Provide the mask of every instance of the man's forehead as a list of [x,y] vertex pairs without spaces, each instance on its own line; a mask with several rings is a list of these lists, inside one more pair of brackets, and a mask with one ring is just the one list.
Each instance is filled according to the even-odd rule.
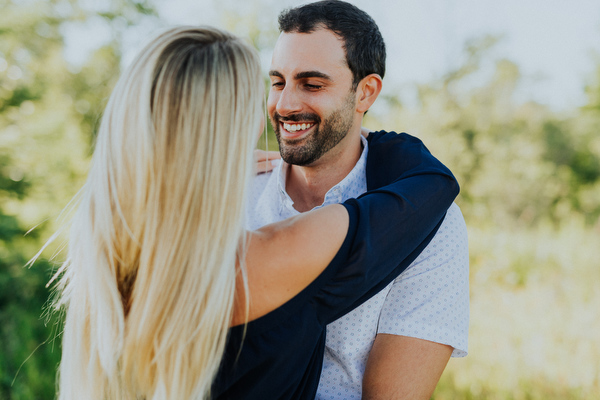
[[310,33],[286,32],[281,33],[275,46],[270,70],[289,73],[297,73],[303,71],[321,71],[327,74],[333,69],[340,69],[340,67],[344,67],[349,70],[347,65],[345,51],[343,45],[343,41],[335,35],[332,31],[325,29],[318,29]]

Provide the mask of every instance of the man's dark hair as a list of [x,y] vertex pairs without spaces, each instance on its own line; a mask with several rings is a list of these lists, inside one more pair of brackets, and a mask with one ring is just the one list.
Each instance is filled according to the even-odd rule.
[[383,38],[375,22],[368,14],[351,4],[338,0],[325,0],[285,10],[279,16],[279,31],[287,33],[310,33],[322,27],[332,31],[343,40],[347,63],[353,75],[353,90],[363,78],[372,73],[378,74],[383,78],[385,71],[386,50]]

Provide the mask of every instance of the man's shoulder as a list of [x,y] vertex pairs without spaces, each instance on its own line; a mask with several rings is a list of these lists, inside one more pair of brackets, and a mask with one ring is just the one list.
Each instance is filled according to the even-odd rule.
[[446,247],[450,242],[456,245],[454,249],[459,249],[463,253],[468,253],[468,236],[466,222],[459,206],[454,202],[448,209],[440,227],[431,243],[438,244],[443,242]]
[[403,175],[416,170],[422,173],[426,170],[433,172],[441,172],[447,174],[451,174],[449,170],[432,155],[421,140],[409,134],[383,131],[371,132],[367,138],[369,149],[366,168],[367,183],[369,189],[377,188],[386,185],[398,178],[399,175]]
[[367,138],[369,147],[369,152],[368,156],[371,162],[382,159],[386,161],[385,157],[392,157],[395,159],[401,158],[408,162],[415,161],[425,156],[431,156],[431,154],[425,145],[420,139],[405,132],[398,133],[393,131],[378,131],[371,132]]
[[400,144],[405,144],[407,145],[412,144],[419,145],[423,145],[423,143],[420,139],[405,132],[398,133],[394,131],[387,131],[381,130],[379,131],[370,132],[367,138],[369,145],[374,144],[383,144],[387,143]]
[[433,248],[438,247],[442,244],[441,248],[447,245],[448,242],[459,242],[461,246],[468,247],[467,236],[467,226],[460,208],[456,203],[453,203],[448,209],[440,226],[434,237],[428,245],[429,251]]
[[271,181],[271,179],[273,176],[272,172],[268,172],[257,175],[250,181],[248,193],[248,204],[252,205],[257,203],[260,199],[265,193],[273,190],[274,186]]
[[249,187],[251,195],[254,194],[259,194],[263,192],[267,187],[272,177],[274,177],[273,172],[269,170],[269,172],[258,174],[251,179],[250,183],[250,187]]
[[275,203],[279,197],[276,192],[276,185],[274,181],[275,177],[272,172],[268,172],[255,176],[250,182],[247,199],[246,214],[246,229],[256,229],[273,221],[274,215],[272,215],[279,207],[275,207]]
[[459,206],[454,202],[449,208],[446,214],[445,219],[459,227],[462,231],[466,231],[466,224],[461,210]]
[[405,272],[403,278],[422,273],[422,269],[436,269],[439,267],[452,264],[457,270],[468,271],[469,266],[468,251],[468,236],[466,223],[459,207],[455,202],[448,209],[440,227],[429,244]]

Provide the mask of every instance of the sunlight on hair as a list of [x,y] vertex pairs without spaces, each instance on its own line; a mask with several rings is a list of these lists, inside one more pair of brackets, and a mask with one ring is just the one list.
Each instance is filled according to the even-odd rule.
[[256,144],[261,121],[261,72],[257,54],[251,47],[229,33],[208,27],[180,27],[168,29],[151,39],[116,84],[103,116],[87,182],[81,192],[70,229],[67,260],[53,279],[58,277],[56,306],[66,309],[59,391],[59,399],[203,399],[209,397],[212,382],[220,364],[231,318],[238,263],[245,281],[243,261],[246,244],[242,226],[246,194],[252,171],[252,151]]

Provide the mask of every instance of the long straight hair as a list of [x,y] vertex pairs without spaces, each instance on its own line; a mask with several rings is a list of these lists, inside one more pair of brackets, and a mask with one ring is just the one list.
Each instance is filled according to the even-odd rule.
[[245,196],[252,169],[252,150],[256,144],[261,123],[262,82],[258,58],[255,51],[236,37],[214,28],[180,27],[167,30],[150,41],[119,80],[108,102],[100,127],[88,179],[80,193],[70,230],[67,260],[59,271],[57,306],[66,309],[59,382],[59,399],[203,399],[210,397],[210,388],[222,358],[233,308],[237,262],[243,262],[243,223]]

